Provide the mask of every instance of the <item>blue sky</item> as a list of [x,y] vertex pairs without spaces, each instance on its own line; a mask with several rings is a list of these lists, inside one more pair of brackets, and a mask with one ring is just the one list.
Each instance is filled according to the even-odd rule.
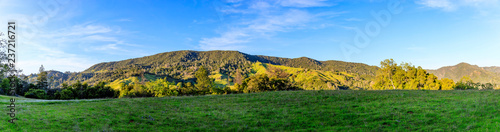
[[[19,50],[18,66],[26,73],[36,73],[42,63],[46,69],[65,71],[81,71],[97,63],[122,60],[178,50],[195,50],[199,51],[216,50],[237,50],[250,54],[295,58],[304,56],[319,60],[336,60],[365,63],[371,65],[377,65],[384,59],[392,58],[399,62],[409,62],[427,69],[433,69],[465,62],[482,66],[500,66],[500,32],[500,0],[318,0],[161,0],[156,1],[89,0],[82,1],[74,0],[69,1],[55,0],[42,1],[36,0],[0,0],[0,21],[15,20],[19,23]],[[6,32],[6,26],[1,26],[0,31]]]

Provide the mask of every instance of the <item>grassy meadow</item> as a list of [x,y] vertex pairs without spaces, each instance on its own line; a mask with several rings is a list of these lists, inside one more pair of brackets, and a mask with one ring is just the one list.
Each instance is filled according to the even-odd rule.
[[9,96],[0,96],[3,114],[0,118],[4,122],[0,124],[0,131],[468,131],[495,131],[500,129],[500,92],[494,90],[480,91],[476,90],[430,91],[356,91],[352,90],[326,91],[285,91],[242,94],[195,96],[172,97],[132,98],[89,100],[52,101],[17,98],[16,105],[16,116],[19,120],[14,124],[6,122],[11,118],[6,115]]

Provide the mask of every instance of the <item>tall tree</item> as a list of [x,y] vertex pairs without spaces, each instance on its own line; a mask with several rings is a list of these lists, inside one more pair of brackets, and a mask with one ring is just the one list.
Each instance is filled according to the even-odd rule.
[[212,87],[212,81],[209,77],[209,72],[202,66],[195,72],[196,82],[195,86],[200,92],[200,94],[206,94],[210,92]]
[[48,74],[45,70],[42,64],[41,67],[39,69],[39,73],[37,79],[37,84],[38,88],[43,90],[47,90],[48,80],[47,74]]
[[[10,67],[9,67],[7,63],[8,63],[8,59],[7,50],[0,50],[0,64],[3,64],[1,65],[0,66],[0,80],[1,80],[7,76],[7,72],[12,68]],[[7,49],[8,47],[8,41],[2,37],[4,36],[4,35],[1,31],[0,34],[0,49]]]
[[[395,61],[392,59],[386,59],[380,63],[382,68],[377,71],[377,82],[375,85],[376,89],[386,89],[387,85],[387,84],[394,89],[396,89],[395,84],[394,86],[393,76],[396,70],[397,64],[393,62]],[[389,83],[386,83],[387,82]]]

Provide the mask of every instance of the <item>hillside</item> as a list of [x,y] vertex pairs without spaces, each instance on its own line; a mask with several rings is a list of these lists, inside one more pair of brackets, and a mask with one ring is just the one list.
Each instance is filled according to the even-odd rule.
[[483,69],[491,72],[500,73],[500,67],[493,66],[491,67],[482,67]]
[[[259,65],[282,66],[281,69],[288,69],[299,68],[291,72],[289,70],[290,77],[305,76],[309,76],[298,80],[305,84],[306,78],[310,81],[321,83],[325,83],[329,82],[341,86],[346,86],[369,87],[370,81],[375,75],[378,67],[364,64],[338,61],[320,61],[305,57],[297,58],[286,58],[258,55],[251,55],[235,51],[176,51],[172,52],[167,52],[143,57],[111,62],[105,62],[94,65],[80,73],[63,73],[53,74],[58,76],[54,78],[56,84],[69,83],[73,83],[77,81],[86,82],[92,85],[100,81],[113,82],[126,80],[130,80],[134,77],[140,81],[148,81],[160,78],[167,78],[167,80],[174,82],[194,82],[194,73],[200,66],[204,66],[212,73],[211,77],[214,78],[219,85],[233,85],[233,79],[239,74],[245,78],[255,74]],[[354,80],[358,80],[361,84],[355,84]],[[264,73],[268,70],[266,66]],[[303,73],[312,73],[306,75]]]
[[496,84],[500,84],[500,68],[496,67],[480,67],[476,65],[472,65],[467,63],[460,63],[454,66],[448,66],[440,68],[436,70],[428,70],[428,72],[433,74],[440,78],[447,78],[452,79],[455,81],[460,81],[460,79],[464,76],[470,76],[470,77],[474,82],[489,83]]
[[144,57],[125,60],[121,61],[100,63],[92,66],[84,71],[82,72],[91,72],[111,70],[127,67],[131,65],[137,65],[146,68],[153,68],[170,67],[180,65],[192,65],[196,66],[201,65],[208,66],[212,68],[219,66],[213,64],[220,64],[219,67],[222,67],[226,65],[237,65],[257,62],[268,63],[276,65],[280,65],[298,68],[303,68],[327,71],[340,71],[370,75],[375,75],[375,73],[378,68],[375,66],[371,66],[364,64],[329,60],[331,61],[318,61],[307,57],[293,58],[294,59],[259,55],[251,55],[235,51],[176,51],[172,52],[168,52]]

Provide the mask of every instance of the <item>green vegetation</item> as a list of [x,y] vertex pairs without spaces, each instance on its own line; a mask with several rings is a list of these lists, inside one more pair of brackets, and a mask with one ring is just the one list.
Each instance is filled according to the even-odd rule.
[[459,90],[492,90],[496,85],[489,83],[484,84],[477,82],[475,84],[471,78],[465,75],[460,81],[455,84],[452,79],[445,78],[438,80],[436,76],[432,74],[428,73],[420,67],[416,68],[408,63],[402,63],[399,65],[395,63],[393,59],[388,59],[381,62],[381,68],[377,72],[377,74],[374,86],[373,86],[375,90],[384,90],[388,89],[399,90],[438,90],[450,90],[454,89]]
[[[452,89],[448,87],[441,88],[441,83],[439,83],[443,81],[438,80],[436,76],[428,73],[420,67],[416,68],[408,63],[402,63],[399,65],[395,63],[393,59],[388,59],[381,62],[381,69],[378,70],[374,87],[375,90],[397,89],[412,90],[421,90],[419,89],[427,90],[431,90]],[[449,86],[448,84],[444,86]]]
[[[461,90],[479,89],[484,90],[493,89],[496,85],[489,83],[483,84],[479,83],[475,83],[471,80],[462,81],[455,83],[453,80],[445,78],[438,80],[436,76],[427,72],[420,67],[417,68],[408,63],[395,64],[393,59],[389,59],[381,62],[381,68],[378,68],[376,76],[372,76],[367,74],[351,73],[339,71],[328,71],[291,67],[267,63],[255,62],[246,62],[244,67],[239,69],[231,68],[225,68],[229,63],[222,65],[214,71],[208,69],[215,69],[210,64],[201,65],[193,67],[175,66],[185,71],[179,76],[158,72],[154,74],[148,72],[149,68],[139,67],[135,64],[125,69],[111,70],[111,73],[116,73],[123,76],[107,76],[118,79],[108,81],[109,83],[102,81],[89,86],[88,80],[82,84],[77,78],[76,82],[69,81],[63,82],[61,88],[50,88],[53,84],[54,76],[48,77],[48,72],[44,71],[43,65],[40,69],[40,73],[36,77],[36,84],[29,84],[23,81],[19,81],[20,94],[30,98],[49,99],[72,99],[142,97],[158,97],[173,96],[219,94],[247,93],[271,91],[294,90],[336,90],[340,89],[363,90],[450,90],[454,89]],[[317,64],[321,62],[305,58],[299,58],[300,62],[307,63],[299,66],[307,66],[312,67],[311,64]],[[201,53],[211,53],[207,55],[213,55],[219,53],[225,54],[226,52],[218,51],[216,52],[198,52]],[[2,88],[8,87],[8,80],[1,83]],[[94,74],[103,76],[106,71],[98,71]],[[98,76],[93,76],[89,80],[96,80]],[[282,60],[274,58],[275,61]],[[196,52],[186,52],[189,53],[198,53]],[[205,69],[205,65],[209,67]],[[187,57],[194,57],[190,55]]]
[[[268,92],[249,94],[238,94],[211,96],[196,96],[149,98],[133,98],[84,101],[61,101],[49,102],[20,98],[16,98],[16,117],[19,119],[16,124],[0,123],[0,131],[141,131],[293,131],[433,131],[494,131],[499,129],[500,113],[496,110],[500,109],[498,97],[500,93],[496,91],[463,90],[441,91],[386,91],[320,90],[318,91],[290,91]],[[8,116],[1,116],[0,119],[7,122]],[[3,100],[7,100],[5,96],[0,96]],[[7,106],[6,102],[0,103]],[[3,111],[8,110],[4,106]]]
[[204,94],[212,93],[214,90],[211,89],[214,88],[214,84],[211,78],[208,77],[209,74],[207,70],[202,66],[197,71],[195,74],[196,79],[196,83],[195,86],[197,89],[196,91],[203,95]]
[[[204,52],[196,51],[176,51],[174,52],[169,52],[143,57],[114,62],[110,62],[100,63],[93,66],[82,72],[75,73],[67,72],[48,71],[48,76],[54,78],[49,81],[52,86],[60,88],[64,83],[68,84],[72,84],[78,81],[82,82],[86,82],[90,85],[94,85],[100,82],[113,82],[117,80],[122,80],[134,77],[140,78],[139,82],[148,81],[153,81],[160,78],[167,78],[167,81],[176,83],[181,82],[185,83],[189,82],[194,83],[195,79],[194,72],[202,66],[205,67],[210,74],[209,77],[214,78],[217,86],[222,87],[234,84],[232,80],[239,74],[243,79],[255,74],[252,72],[255,64],[266,64],[283,66],[293,68],[300,68],[307,71],[314,71],[331,72],[332,74],[343,73],[367,79],[373,77],[378,67],[359,63],[355,63],[336,61],[318,61],[305,57],[292,59],[275,57],[250,55],[236,51],[208,51]],[[33,83],[38,75],[34,74],[27,77]]]
[[490,83],[482,84],[478,82],[476,83],[475,84],[469,76],[464,76],[460,81],[456,83],[455,88],[455,89],[460,90],[490,90],[494,89],[495,85],[494,85]]
[[[278,59],[271,57],[253,56],[256,62],[247,61],[243,63],[239,61],[228,61],[222,60],[223,64],[216,68],[212,64],[204,63],[195,64],[189,67],[185,67],[187,63],[173,66],[177,69],[169,70],[161,70],[150,74],[152,66],[142,66],[135,64],[117,69],[112,68],[102,71],[93,71],[95,76],[92,76],[82,84],[78,79],[73,83],[69,81],[61,83],[62,88],[50,89],[46,86],[53,86],[53,81],[53,75],[50,80],[42,65],[40,72],[36,77],[36,86],[22,84],[21,93],[30,98],[51,99],[77,99],[119,97],[154,97],[215,94],[250,93],[256,92],[290,90],[336,90],[340,89],[363,90],[448,90],[456,89],[461,90],[479,89],[484,90],[492,89],[497,85],[489,83],[484,84],[475,83],[471,80],[458,82],[445,78],[440,80],[434,75],[419,67],[418,68],[408,63],[397,64],[391,59],[381,61],[381,68],[378,68],[376,75],[364,74],[342,71],[334,71],[314,70],[319,68],[312,64],[320,64],[321,62],[306,58],[292,59],[293,60],[300,60],[300,67],[308,67],[312,69],[292,67],[270,64],[280,62],[288,64],[287,59]],[[184,56],[192,59],[208,61],[198,55],[220,57],[220,55],[232,54],[234,57],[221,57],[229,60],[246,56],[248,61],[253,59],[245,54],[227,51],[197,52],[186,51]],[[136,59],[121,61],[115,63],[137,63],[151,59],[150,56]],[[109,83],[103,81],[89,85],[91,81],[101,80],[104,76]],[[231,62],[244,65],[234,67]],[[81,78],[84,74],[91,75],[90,73],[82,73],[77,75]],[[102,73],[111,73],[112,76],[106,76]],[[262,63],[257,60],[267,61],[271,63]],[[193,62],[188,59],[183,62]],[[212,61],[218,65],[219,61]],[[74,77],[68,76],[69,80]]]

